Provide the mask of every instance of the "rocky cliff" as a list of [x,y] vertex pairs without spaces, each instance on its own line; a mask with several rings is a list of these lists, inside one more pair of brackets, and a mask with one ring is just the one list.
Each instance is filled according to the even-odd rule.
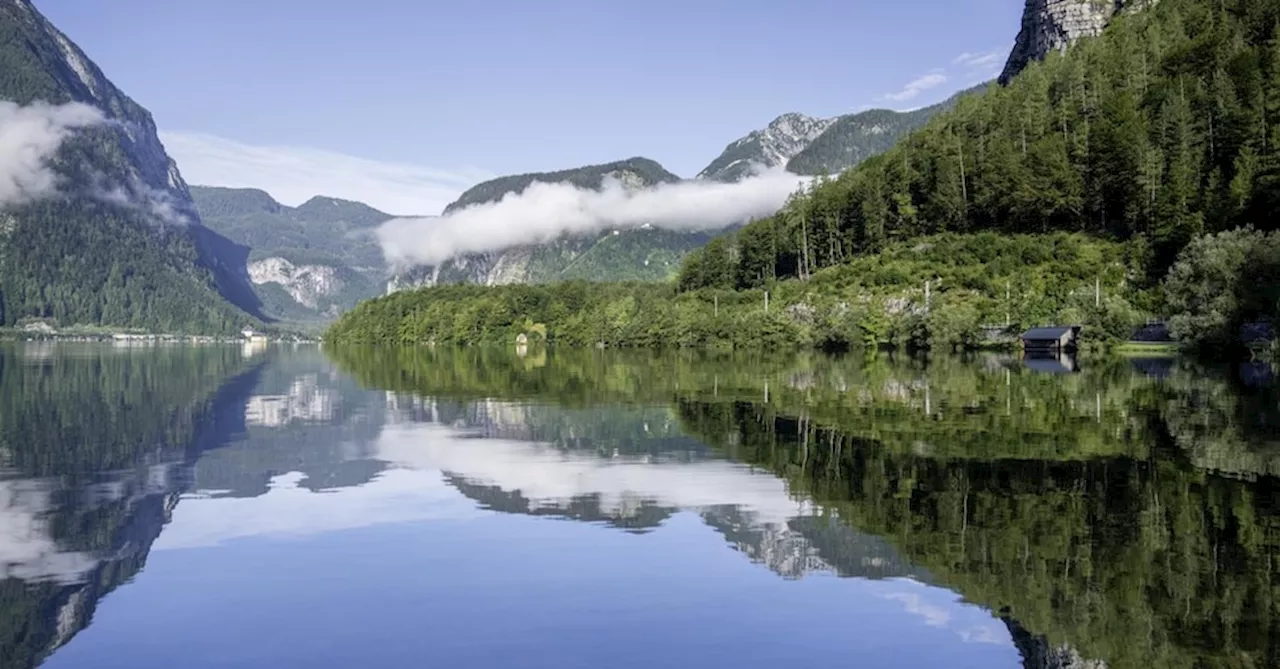
[[788,113],[780,116],[763,129],[755,130],[727,145],[723,152],[698,174],[698,178],[730,182],[741,180],[755,169],[784,166],[834,123],[836,119],[817,119],[798,113]]
[[318,196],[294,208],[280,203],[262,190],[192,186],[189,191],[206,226],[250,249],[247,272],[268,316],[297,321],[326,321],[361,300],[380,293],[387,276],[387,266],[372,230],[393,216],[358,202]]
[[251,263],[247,268],[251,281],[256,285],[275,283],[280,285],[294,301],[310,309],[318,309],[323,299],[336,296],[345,288],[345,284],[334,267],[323,265],[296,265],[281,257],[272,257]]
[[985,84],[961,92],[940,103],[910,111],[872,109],[825,119],[814,118],[798,113],[782,114],[763,129],[755,130],[727,145],[723,152],[698,174],[698,178],[727,182],[737,182],[762,169],[784,167],[789,171],[800,175],[836,174],[889,149],[903,136],[923,126],[935,115],[953,108],[959,97],[985,89]]
[[1079,38],[1099,35],[1114,15],[1124,10],[1137,9],[1153,4],[1157,0],[1026,0],[1021,27],[1014,46],[999,80],[1001,84],[1007,83],[1031,62],[1042,59],[1051,52],[1064,50]]

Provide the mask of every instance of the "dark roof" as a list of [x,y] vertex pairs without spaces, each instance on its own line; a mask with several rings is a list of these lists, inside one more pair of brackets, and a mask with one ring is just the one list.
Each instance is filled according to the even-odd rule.
[[1035,340],[1058,340],[1068,333],[1072,332],[1073,328],[1068,326],[1052,326],[1048,327],[1031,328],[1023,334],[1021,338]]

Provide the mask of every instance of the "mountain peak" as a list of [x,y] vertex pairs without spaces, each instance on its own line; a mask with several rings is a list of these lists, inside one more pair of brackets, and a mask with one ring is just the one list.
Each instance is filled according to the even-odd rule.
[[326,196],[316,195],[294,209],[303,218],[320,220],[328,222],[341,221],[360,227],[376,225],[395,217],[361,202]]
[[259,212],[276,213],[286,208],[264,190],[253,188],[238,188],[192,185],[189,190],[201,214],[210,213],[221,216],[230,215],[242,215]]
[[819,119],[797,112],[788,112],[777,117],[762,129],[753,131],[726,146],[721,155],[699,173],[698,178],[722,181],[739,181],[761,167],[770,168],[782,166],[825,131],[836,119]]
[[1080,38],[1095,36],[1101,33],[1116,14],[1130,10],[1138,10],[1156,4],[1156,0],[1026,0],[1020,31],[999,80],[1000,84],[1006,84],[1030,63],[1042,59],[1051,52],[1064,50]]
[[520,193],[534,183],[564,183],[583,189],[600,189],[606,177],[624,175],[630,176],[623,180],[639,187],[679,182],[681,178],[667,170],[655,160],[641,156],[635,156],[612,162],[550,172],[528,173],[505,176],[480,183],[467,190],[453,203],[446,207],[445,214],[467,206],[498,201],[509,193]]
[[331,206],[335,207],[354,204],[358,204],[362,206],[367,206],[360,203],[343,199],[320,195],[315,195],[297,207],[300,209],[303,208],[312,207]]

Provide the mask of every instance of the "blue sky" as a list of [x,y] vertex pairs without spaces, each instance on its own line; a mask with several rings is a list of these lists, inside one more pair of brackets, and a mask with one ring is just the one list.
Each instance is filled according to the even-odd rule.
[[189,182],[262,187],[292,205],[308,192],[363,199],[400,213],[428,213],[468,184],[491,175],[565,168],[642,154],[685,177],[697,173],[732,140],[790,110],[825,117],[873,106],[909,108],[928,104],[997,73],[1018,30],[1023,0],[797,0],[766,2],[762,0],[474,0],[468,1],[348,0],[34,0],[37,7],[86,51],[119,86],[151,111]]

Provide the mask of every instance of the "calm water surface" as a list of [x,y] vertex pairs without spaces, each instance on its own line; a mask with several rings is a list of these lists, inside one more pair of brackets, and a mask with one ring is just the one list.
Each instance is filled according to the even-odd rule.
[[1280,437],[1280,402],[1265,367],[1210,369],[1170,360],[1029,364],[996,356],[924,364],[880,358],[712,359],[688,355],[341,350],[275,347],[144,347],[25,344],[0,347],[0,667],[771,667],[1280,667]]

